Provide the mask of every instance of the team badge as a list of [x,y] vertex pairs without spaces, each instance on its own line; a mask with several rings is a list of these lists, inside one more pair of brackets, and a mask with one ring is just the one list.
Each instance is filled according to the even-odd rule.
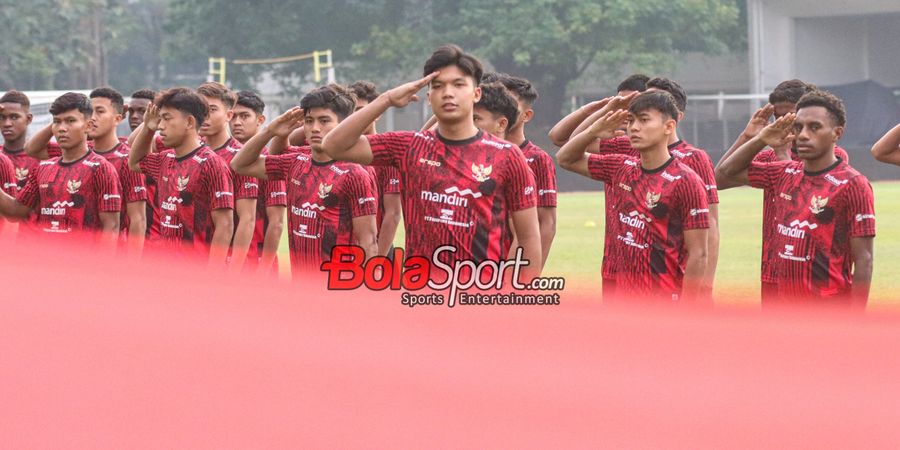
[[490,165],[486,166],[482,164],[478,165],[473,163],[472,167],[471,167],[473,174],[474,179],[479,182],[484,182],[490,179],[490,176],[492,172],[492,166]]
[[70,194],[77,194],[82,184],[83,183],[79,180],[69,180],[67,183],[67,192]]
[[658,193],[648,192],[646,195],[646,199],[645,204],[647,208],[651,210],[657,207],[659,201],[662,194]]
[[814,196],[811,200],[810,210],[815,216],[825,211],[825,207],[829,201],[829,197]]
[[21,181],[26,179],[30,171],[26,168],[15,168],[15,173],[17,180]]
[[323,183],[320,183],[318,189],[318,195],[321,199],[325,199],[329,194],[332,190],[333,186],[334,185],[330,184],[327,185]]
[[179,176],[177,180],[177,189],[180,191],[184,191],[187,187],[190,179],[189,176]]

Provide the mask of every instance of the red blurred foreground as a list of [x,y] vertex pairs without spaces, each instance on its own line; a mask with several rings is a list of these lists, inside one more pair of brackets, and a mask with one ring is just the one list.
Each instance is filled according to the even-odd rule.
[[325,294],[319,290],[254,278],[212,277],[175,261],[97,262],[87,250],[40,249],[26,252],[2,240],[2,309],[0,313],[0,439],[3,448],[529,448],[680,448],[897,448],[900,438],[900,360],[892,349],[900,342],[900,320],[895,317],[737,311],[612,310],[563,292],[561,307],[402,307],[399,292]]

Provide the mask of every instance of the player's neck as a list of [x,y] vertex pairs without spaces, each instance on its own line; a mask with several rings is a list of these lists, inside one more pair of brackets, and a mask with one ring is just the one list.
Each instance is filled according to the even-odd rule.
[[473,120],[470,120],[457,123],[446,123],[438,122],[437,131],[442,138],[452,141],[462,141],[471,138],[476,135],[479,131],[475,125]]
[[646,170],[655,170],[662,166],[671,158],[666,145],[661,144],[651,148],[640,151],[641,167]]
[[520,145],[524,143],[526,139],[524,131],[524,126],[515,129],[509,130],[506,135],[506,139],[507,141],[516,145]]
[[16,151],[24,149],[26,142],[26,136],[24,133],[22,136],[16,139],[4,140],[3,146],[5,150],[10,151]]
[[326,163],[334,160],[326,154],[321,148],[317,148],[313,147],[311,153],[312,160],[319,163]]
[[220,132],[213,135],[208,135],[206,141],[208,146],[213,149],[217,149],[225,145],[229,141],[231,137],[227,130],[224,130]]
[[837,158],[834,153],[833,148],[831,151],[827,152],[820,157],[815,159],[805,160],[803,162],[805,171],[814,173],[824,171],[835,164],[837,162]]
[[677,132],[677,128],[669,137],[667,142],[667,146],[668,145],[674,144],[680,141],[680,139]]
[[114,131],[112,132],[94,139],[94,148],[96,151],[103,152],[109,151],[115,148],[119,143],[119,141],[116,133]]
[[86,141],[82,141],[80,144],[74,147],[66,149],[67,148],[61,148],[62,152],[61,161],[66,163],[76,161],[84,157],[89,151]]
[[186,137],[182,142],[182,143],[175,147],[175,153],[176,157],[182,157],[187,155],[202,145],[198,135],[194,133]]

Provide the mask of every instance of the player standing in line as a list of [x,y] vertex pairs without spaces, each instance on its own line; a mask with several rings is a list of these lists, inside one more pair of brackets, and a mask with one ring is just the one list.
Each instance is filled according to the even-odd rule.
[[24,219],[34,210],[37,214],[37,229],[46,233],[61,234],[82,231],[100,231],[107,237],[104,241],[114,244],[119,231],[119,219],[121,204],[118,179],[114,168],[107,160],[91,151],[86,143],[92,110],[90,100],[82,94],[68,93],[59,97],[51,104],[50,111],[53,117],[51,128],[63,155],[39,163],[29,174],[25,185],[15,199],[4,192],[0,192],[0,213],[10,218]]
[[[614,236],[605,252],[606,274],[604,289],[605,300],[626,298],[630,300],[646,297],[704,303],[708,298],[703,292],[707,261],[709,214],[705,185],[698,175],[679,159],[670,154],[668,144],[675,132],[679,111],[673,96],[666,92],[647,92],[637,97],[627,110],[610,108],[588,128],[572,138],[560,150],[557,157],[562,168],[606,183],[606,189],[615,191],[617,202],[606,203],[607,217],[616,217],[606,225]],[[640,154],[637,158],[624,154],[590,155],[585,151],[594,141],[610,139],[626,118],[632,145]]]
[[[256,207],[256,221],[253,239],[250,246],[248,256],[248,263],[254,264],[258,261],[259,270],[266,273],[277,269],[277,255],[281,237],[283,233],[287,202],[286,186],[284,180],[268,180],[260,184],[259,194]],[[233,116],[230,122],[231,133],[243,146],[254,136],[265,121],[265,103],[257,93],[249,91],[239,91],[236,96],[236,103],[233,109]],[[263,149],[263,154],[267,153],[267,149]]]
[[[212,267],[224,266],[233,234],[234,196],[229,168],[223,160],[200,140],[200,128],[207,118],[208,106],[202,97],[187,88],[174,88],[160,93],[154,103],[144,116],[144,123],[138,129],[129,158],[129,165],[132,170],[152,176],[159,181],[158,192],[162,246],[187,255],[207,256]],[[150,152],[157,129],[167,149],[161,152]]]
[[[769,124],[770,118],[774,115],[776,120],[789,113],[796,113],[797,103],[804,94],[815,90],[815,86],[796,79],[781,82],[769,96],[769,103],[755,113],[743,132],[732,146],[720,160],[719,164],[731,156],[739,147],[755,137]],[[761,271],[761,301],[766,302],[777,297],[778,287],[773,269],[779,249],[773,246],[777,225],[774,215],[774,208],[777,192],[766,187],[763,191],[763,211]],[[789,142],[781,148],[766,148],[755,156],[754,161],[764,163],[785,160],[801,161],[793,142]],[[720,190],[734,187],[728,180],[719,175],[717,164],[716,184]],[[849,164],[849,155],[840,146],[835,146],[835,155]]]
[[[804,95],[797,104],[797,114],[787,113],[746,142],[720,163],[718,174],[732,185],[748,185],[761,189],[770,189],[774,192],[772,248],[776,249],[777,257],[772,259],[771,273],[777,286],[777,294],[766,298],[765,305],[780,301],[828,302],[864,307],[867,302],[873,267],[873,244],[875,232],[874,197],[868,180],[835,154],[835,147],[844,130],[846,113],[842,102],[831,93],[814,91]],[[782,148],[795,140],[799,161],[788,160],[771,162],[754,161],[755,156],[766,147]]]
[[[364,249],[367,259],[378,253],[375,217],[377,207],[374,181],[366,169],[357,164],[335,161],[322,151],[321,142],[340,122],[353,114],[356,104],[352,92],[340,86],[330,85],[315,89],[303,97],[298,108],[293,108],[280,116],[246,143],[232,161],[232,166],[238,173],[262,180],[279,179],[286,180],[290,212],[288,222],[292,272],[296,279],[319,269],[322,262],[329,261],[335,246],[358,245]],[[272,138],[286,139],[302,122],[309,148],[293,148],[280,155],[262,155],[263,148]]]
[[[479,86],[483,71],[480,61],[453,45],[447,45],[436,50],[424,65],[424,78],[391,89],[338,125],[325,139],[322,147],[332,158],[377,166],[392,166],[399,169],[401,177],[407,255],[431,259],[440,247],[452,245],[456,252],[442,252],[439,257],[444,263],[452,265],[455,261],[501,261],[507,257],[510,247],[509,218],[513,222],[525,260],[529,262],[520,275],[525,283],[541,273],[542,265],[534,178],[518,148],[481,131],[474,125],[473,108],[482,95]],[[390,107],[404,107],[419,98],[415,94],[427,85],[429,103],[437,119],[437,130],[420,132],[394,132],[365,136],[365,129]]]
[[12,90],[5,93],[0,99],[0,129],[3,139],[2,152],[13,162],[18,189],[24,188],[29,174],[35,169],[39,161],[27,155],[24,150],[27,142],[27,130],[32,121],[33,117],[30,111],[30,102],[27,96],[19,91]]

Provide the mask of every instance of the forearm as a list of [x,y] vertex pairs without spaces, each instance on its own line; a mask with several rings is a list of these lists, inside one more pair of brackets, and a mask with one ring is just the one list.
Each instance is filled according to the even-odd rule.
[[326,153],[333,158],[340,160],[343,155],[350,150],[358,143],[360,138],[371,123],[384,113],[390,106],[390,101],[386,94],[382,94],[367,106],[360,110],[352,114],[344,120],[335,128],[325,136],[322,146]]
[[570,139],[577,127],[585,121],[590,114],[590,112],[583,107],[581,107],[568,115],[558,122],[550,131],[548,135],[552,142],[557,146],[562,146]]
[[235,271],[240,271],[246,259],[252,239],[255,223],[255,218],[251,216],[250,220],[244,217],[239,217],[239,221],[235,230],[234,238],[232,244],[232,250],[231,269]]
[[595,139],[591,133],[586,131],[576,135],[562,146],[557,153],[557,160],[560,166],[566,170],[575,171],[579,162],[583,160],[585,156],[585,150]]
[[708,233],[708,243],[706,273],[704,283],[704,290],[705,294],[711,297],[713,290],[719,254],[720,233],[719,232],[718,220],[711,217],[710,226]]
[[261,153],[266,144],[275,136],[268,127],[255,135],[243,145],[231,161],[231,168],[240,175],[255,175],[247,171],[260,159]]
[[870,289],[873,270],[873,261],[871,257],[866,258],[857,258],[854,262],[853,280],[851,290],[851,301],[854,306],[863,307],[867,304]]
[[741,174],[746,172],[755,157],[766,145],[760,138],[753,138],[739,147],[733,154],[728,157],[721,160],[715,171],[715,177],[718,190],[722,190],[732,187],[746,184],[745,180],[741,179]]
[[266,208],[268,220],[268,225],[265,232],[262,255],[260,259],[260,265],[264,270],[268,270],[272,265],[277,255],[284,228],[285,207],[276,206]]
[[695,254],[689,254],[686,263],[683,281],[681,296],[683,300],[692,302],[700,300],[706,274],[707,263],[708,255],[699,251]]
[[268,154],[273,155],[281,155],[284,151],[289,145],[289,139],[286,137],[275,136],[275,137],[270,139],[270,143],[268,151]]
[[741,133],[736,140],[732,145],[718,161],[715,167],[716,169],[727,159],[739,148],[750,140],[753,136],[748,136],[744,133]]
[[875,143],[871,150],[871,152],[875,159],[884,162],[891,163],[900,165],[900,124],[898,124]]
[[539,208],[539,223],[541,239],[542,261],[542,267],[545,266],[556,232],[556,208]]
[[25,148],[25,152],[27,155],[40,160],[44,160],[49,158],[49,153],[46,151],[52,137],[52,125],[47,125],[36,133],[32,138],[27,141]]
[[219,266],[225,263],[234,231],[234,227],[232,215],[233,213],[231,209],[220,209],[212,213],[219,216],[214,222],[214,231],[211,241],[209,261],[210,266]]
[[139,164],[150,152],[155,131],[149,130],[144,123],[136,131],[135,139],[129,153],[129,167],[134,171],[140,172],[140,168]]
[[543,268],[542,261],[541,241],[539,233],[531,233],[525,234],[519,233],[518,237],[519,245],[523,252],[523,259],[529,262],[529,265],[524,267],[521,271],[519,281],[523,284],[528,284],[535,278],[540,276]]
[[11,220],[19,220],[27,217],[31,209],[20,203],[14,198],[4,191],[0,190],[0,214]]
[[378,239],[378,254],[382,256],[386,256],[393,245],[393,241],[399,226],[399,215],[386,215],[383,219]]

